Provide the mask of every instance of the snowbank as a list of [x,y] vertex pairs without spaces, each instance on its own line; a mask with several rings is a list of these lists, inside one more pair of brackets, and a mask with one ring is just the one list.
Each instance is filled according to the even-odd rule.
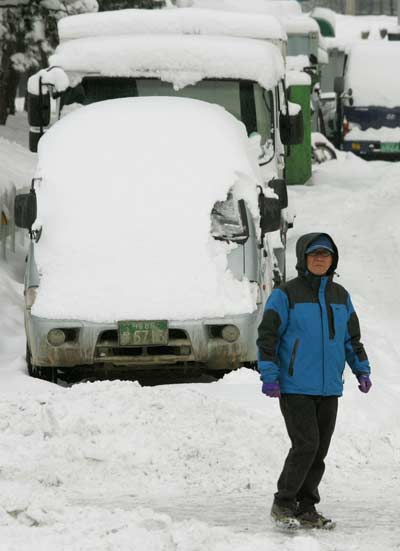
[[378,42],[363,42],[352,47],[349,53],[345,76],[345,89],[351,88],[353,92],[354,106],[374,106],[395,107],[400,106],[400,75],[397,69],[400,56],[400,44],[396,42]]
[[255,308],[254,284],[237,280],[227,268],[227,255],[233,246],[210,238],[210,213],[216,201],[225,200],[229,190],[236,182],[248,190],[246,198],[250,207],[257,211],[258,166],[251,158],[245,127],[221,107],[196,100],[150,97],[121,99],[97,103],[73,112],[53,126],[40,140],[38,174],[44,179],[38,190],[38,219],[43,228],[43,234],[36,248],[36,259],[42,275],[38,297],[32,311],[36,315],[47,318],[74,318],[95,321],[109,321],[130,319],[189,319],[252,312]]
[[116,36],[138,34],[169,34],[220,35],[275,40],[285,40],[286,36],[280,24],[274,17],[267,15],[238,14],[208,10],[196,10],[189,8],[176,10],[149,10],[129,9],[91,14],[84,14],[61,19],[58,24],[60,41],[65,42],[72,39],[85,38],[96,36]]
[[61,66],[65,71],[79,74],[77,80],[84,74],[94,74],[108,76],[154,77],[172,83],[178,89],[206,78],[239,78],[255,81],[265,88],[270,89],[275,86],[277,81],[283,77],[284,69],[282,57],[278,49],[274,45],[258,40],[240,38],[180,35],[139,35],[141,36],[99,37],[73,40],[60,45],[50,60],[51,65]]

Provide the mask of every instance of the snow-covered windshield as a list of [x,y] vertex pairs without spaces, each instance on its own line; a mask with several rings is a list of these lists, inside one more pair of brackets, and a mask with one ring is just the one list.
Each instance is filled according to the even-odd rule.
[[[266,142],[271,136],[273,132],[273,98],[272,93],[265,91],[259,84],[246,80],[226,80],[208,79],[202,80],[194,85],[190,85],[176,91],[171,83],[154,78],[96,77],[85,77],[79,88],[81,95],[73,100],[85,105],[104,100],[126,97],[162,96],[183,97],[205,101],[209,103],[215,103],[223,107],[245,125],[248,135],[257,131],[262,137],[262,143]],[[69,101],[65,95],[65,102]]]
[[230,315],[253,311],[255,307],[255,288],[247,280],[238,281],[228,269],[227,256],[231,249],[228,243],[210,237],[210,214],[215,204],[226,199],[232,188],[237,200],[244,199],[253,213],[257,208],[257,189],[260,179],[257,165],[243,124],[219,106],[193,99],[166,97],[141,97],[103,101],[79,108],[53,125],[40,140],[38,172],[41,182],[37,185],[38,221],[42,227],[42,235],[35,247],[35,258],[41,275],[40,286],[33,312],[40,317],[101,321],[130,319],[133,311],[138,319],[189,319]]

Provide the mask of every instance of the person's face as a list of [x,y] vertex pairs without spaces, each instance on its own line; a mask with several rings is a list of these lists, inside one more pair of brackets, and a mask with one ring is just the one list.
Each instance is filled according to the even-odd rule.
[[307,266],[308,271],[314,275],[321,276],[325,275],[331,266],[333,261],[332,254],[326,249],[317,249],[306,256],[306,260]]

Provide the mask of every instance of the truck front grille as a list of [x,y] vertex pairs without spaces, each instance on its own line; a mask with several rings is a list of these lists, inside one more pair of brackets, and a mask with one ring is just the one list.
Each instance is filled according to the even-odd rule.
[[180,329],[169,329],[168,336],[168,345],[158,345],[123,347],[119,346],[117,330],[107,330],[102,332],[98,338],[95,351],[95,361],[105,362],[106,361],[113,361],[113,357],[118,363],[125,359],[131,359],[132,363],[136,359],[145,363],[152,363],[156,357],[170,357],[170,359],[179,357],[180,360],[190,360],[192,353],[191,341],[186,332]]

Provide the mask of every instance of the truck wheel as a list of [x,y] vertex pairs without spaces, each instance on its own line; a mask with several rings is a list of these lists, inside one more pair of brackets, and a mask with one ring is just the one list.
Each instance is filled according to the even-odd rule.
[[58,371],[56,367],[42,366],[37,369],[39,373],[38,377],[44,380],[57,384],[58,378]]
[[29,347],[28,343],[26,343],[26,361],[28,373],[31,377],[36,377],[38,376],[37,371],[37,367],[32,365],[32,356]]
[[52,382],[57,383],[58,377],[58,371],[56,367],[49,367],[47,366],[43,367],[36,366],[32,364],[32,355],[27,342],[26,347],[26,361],[28,372],[31,377],[38,378]]

